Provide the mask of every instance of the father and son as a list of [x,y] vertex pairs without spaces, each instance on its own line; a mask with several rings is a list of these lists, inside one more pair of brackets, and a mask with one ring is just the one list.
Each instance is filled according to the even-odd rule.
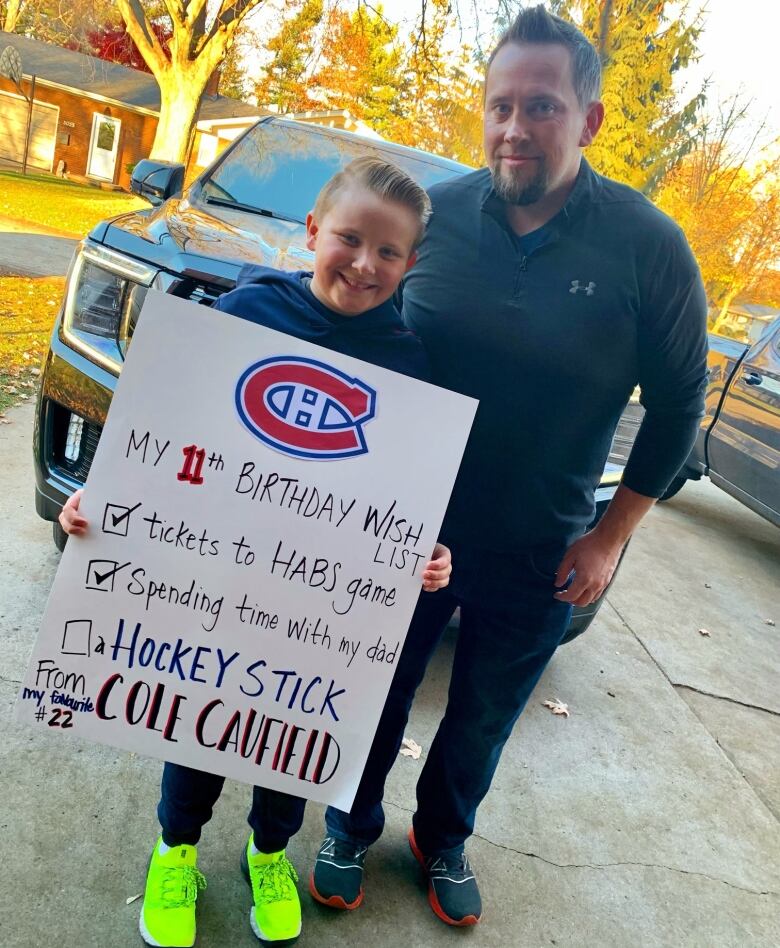
[[[437,546],[423,573],[423,587],[351,812],[327,808],[325,836],[309,880],[314,899],[339,909],[361,905],[364,856],[383,831],[383,787],[400,745],[415,691],[452,612],[462,610],[447,707],[419,778],[409,843],[427,878],[429,903],[438,917],[452,926],[473,925],[482,916],[481,896],[464,847],[514,723],[567,628],[573,607],[595,601],[608,584],[626,541],[688,456],[702,411],[706,369],[706,301],[697,265],[679,228],[634,190],[595,174],[581,155],[603,124],[599,55],[579,30],[540,7],[524,9],[500,39],[486,66],[483,143],[488,167],[438,184],[427,194],[403,172],[378,158],[358,158],[325,185],[307,219],[307,246],[316,253],[313,273],[283,273],[260,267],[245,268],[236,289],[218,299],[215,308],[361,359],[480,399],[478,411]],[[151,857],[139,926],[145,942],[160,946],[193,946],[197,893],[206,884],[196,864],[196,845],[225,779],[166,762],[158,811],[162,832]],[[241,866],[252,889],[251,927],[261,942],[281,945],[294,943],[302,929],[295,870],[284,851],[302,824],[305,800],[255,787]],[[595,494],[618,419],[637,384],[646,413],[616,494],[598,525],[588,532]],[[60,522],[70,534],[84,534],[88,524],[79,513],[79,492],[64,507]],[[403,319],[392,301],[403,279]]]

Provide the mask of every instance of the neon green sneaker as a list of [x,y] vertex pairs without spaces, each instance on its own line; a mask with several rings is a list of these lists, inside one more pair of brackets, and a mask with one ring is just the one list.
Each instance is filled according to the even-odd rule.
[[143,906],[139,922],[140,933],[147,944],[164,948],[190,948],[194,945],[196,932],[195,907],[198,891],[206,887],[206,879],[196,867],[197,851],[196,846],[182,845],[172,847],[163,855],[159,851],[162,840],[161,836],[155,845],[148,870]]
[[271,854],[260,853],[252,856],[252,835],[241,855],[241,869],[252,889],[254,905],[250,912],[250,921],[253,932],[261,942],[276,945],[292,945],[298,938],[301,931],[301,909],[299,897],[295,883],[298,879],[297,873],[283,851]]

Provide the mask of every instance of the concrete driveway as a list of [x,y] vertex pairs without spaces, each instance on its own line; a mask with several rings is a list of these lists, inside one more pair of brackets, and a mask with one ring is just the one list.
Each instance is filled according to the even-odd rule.
[[[433,916],[405,839],[421,762],[400,757],[387,789],[387,832],[368,855],[365,905],[355,913],[333,914],[303,894],[304,932],[300,945],[447,946],[466,940],[471,946],[610,948],[680,946],[704,948],[776,948],[780,943],[780,709],[778,629],[780,625],[780,532],[708,484],[689,484],[676,499],[653,512],[636,536],[612,595],[589,633],[557,653],[508,745],[469,849],[485,898],[485,921],[473,930],[450,930]],[[9,412],[12,424],[0,427],[3,485],[0,503],[0,726],[5,739],[0,750],[0,912],[3,948],[39,948],[55,941],[60,948],[123,948],[142,944],[136,928],[140,902],[125,903],[142,890],[147,860],[157,829],[155,814],[160,764],[137,756],[15,726],[9,717],[57,563],[50,528],[34,515],[30,450],[32,405]],[[199,945],[205,948],[257,945],[248,925],[249,893],[238,871],[238,853],[245,840],[248,788],[230,781],[200,847],[200,863],[210,882],[199,906]],[[452,641],[444,641],[417,701],[407,733],[428,748],[445,698]],[[310,804],[304,828],[289,849],[304,881],[321,837],[321,808]],[[550,697],[569,703],[571,718],[553,717],[540,703]]]
[[67,272],[72,255],[78,241],[52,230],[7,218],[0,217],[0,276],[16,275],[25,276],[64,276]]

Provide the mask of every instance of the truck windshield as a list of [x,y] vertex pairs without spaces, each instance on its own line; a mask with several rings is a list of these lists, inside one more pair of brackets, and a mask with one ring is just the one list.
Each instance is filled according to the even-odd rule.
[[277,122],[257,125],[245,135],[203,183],[203,196],[225,205],[234,204],[243,209],[304,222],[322,185],[335,173],[354,158],[369,154],[384,158],[400,166],[425,188],[456,174],[463,174],[471,169],[455,162],[400,153],[368,138],[364,140],[332,135],[317,130],[315,126],[299,127]]

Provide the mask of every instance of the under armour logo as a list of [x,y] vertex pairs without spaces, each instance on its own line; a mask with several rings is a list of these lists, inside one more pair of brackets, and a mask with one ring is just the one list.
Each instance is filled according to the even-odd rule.
[[572,280],[569,292],[575,294],[580,291],[584,292],[588,296],[594,295],[596,283],[591,281],[585,286],[580,285],[580,280]]

